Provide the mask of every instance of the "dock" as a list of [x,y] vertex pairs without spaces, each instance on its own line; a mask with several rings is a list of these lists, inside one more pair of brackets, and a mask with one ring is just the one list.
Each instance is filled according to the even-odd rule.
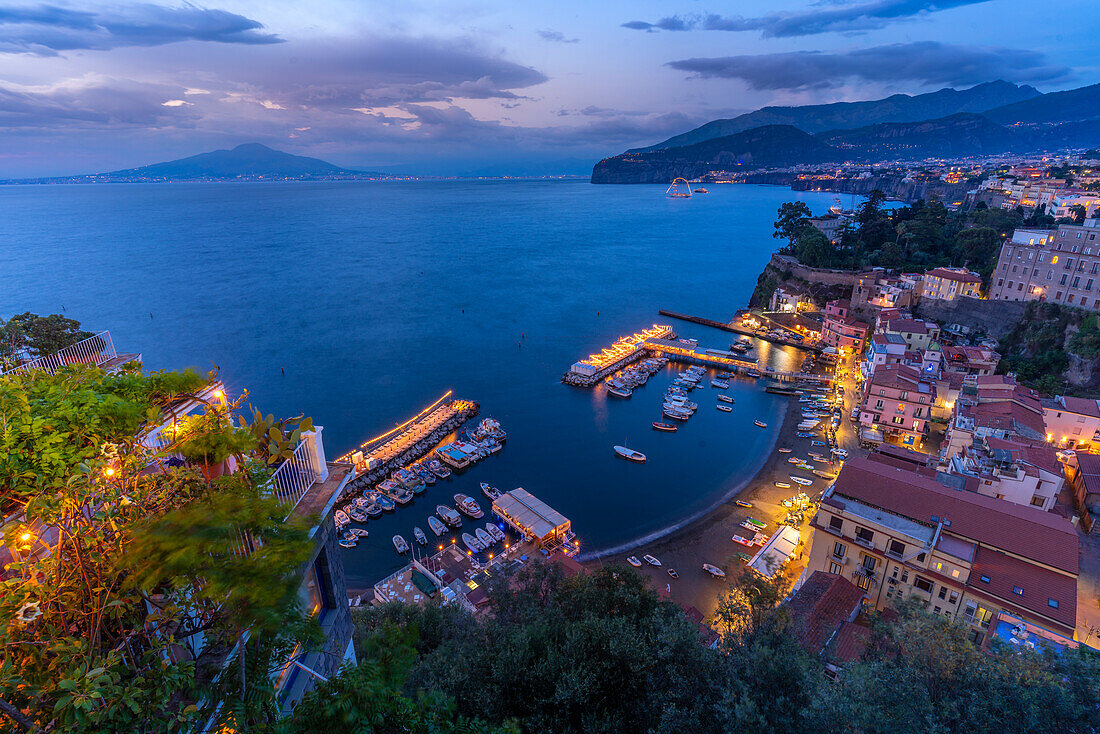
[[647,353],[668,358],[671,361],[721,368],[732,373],[744,375],[755,369],[761,376],[782,382],[812,382],[820,384],[828,384],[832,382],[832,378],[825,375],[814,375],[809,373],[780,371],[758,368],[756,360],[731,352],[693,347],[684,342],[671,340],[649,339],[645,344]]
[[463,400],[449,400],[453,391],[449,391],[412,418],[382,434],[362,443],[359,448],[340,457],[337,461],[350,462],[355,466],[356,475],[348,487],[353,489],[385,478],[393,471],[416,461],[431,450],[444,437],[478,414],[479,406],[475,402]]
[[647,339],[656,338],[666,339],[676,337],[670,325],[655,324],[649,328],[628,336],[622,337],[609,347],[573,364],[562,378],[562,382],[579,387],[591,387],[608,375],[640,359],[648,353],[644,343]]
[[815,353],[821,353],[825,347],[814,345],[808,345],[797,341],[780,338],[765,334],[760,334],[753,330],[738,326],[732,323],[722,322],[707,318],[683,314],[661,309],[658,314],[665,316],[706,326],[741,335],[748,336],[784,346],[788,346]]

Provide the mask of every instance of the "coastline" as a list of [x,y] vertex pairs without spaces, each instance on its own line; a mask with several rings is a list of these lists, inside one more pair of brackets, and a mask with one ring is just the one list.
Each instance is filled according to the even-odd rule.
[[758,479],[768,465],[769,459],[773,457],[780,438],[784,433],[784,428],[789,425],[790,405],[779,418],[779,428],[774,433],[766,453],[762,454],[749,475],[707,506],[672,524],[643,536],[610,548],[598,550],[588,554],[581,554],[576,560],[581,563],[596,561],[615,554],[625,553],[650,543],[654,543],[688,527],[702,520],[736,497],[751,484]]

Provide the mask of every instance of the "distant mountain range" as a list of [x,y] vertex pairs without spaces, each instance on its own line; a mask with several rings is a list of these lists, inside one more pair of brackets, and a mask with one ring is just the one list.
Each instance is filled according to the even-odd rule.
[[30,182],[51,183],[74,182],[124,182],[273,180],[353,179],[389,177],[382,173],[344,169],[336,165],[316,158],[299,156],[276,150],[258,143],[247,143],[228,150],[217,150],[180,159],[134,168],[80,176],[26,180]]
[[[1100,85],[1041,95],[1034,88],[993,81],[964,91],[948,89],[914,97],[899,95],[868,102],[763,109],[729,120],[717,120],[651,147],[631,150],[595,164],[592,179],[593,183],[664,183],[678,176],[697,177],[716,170],[743,170],[837,161],[868,161],[966,156],[1012,152],[1020,153],[1069,147],[1092,147],[1100,144]],[[786,121],[781,123],[764,123],[765,119]],[[933,117],[916,116],[932,110]]]

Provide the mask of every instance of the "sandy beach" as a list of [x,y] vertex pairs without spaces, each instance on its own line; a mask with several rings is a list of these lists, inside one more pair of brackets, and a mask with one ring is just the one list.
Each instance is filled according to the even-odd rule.
[[[672,599],[685,606],[694,606],[710,619],[717,606],[718,600],[740,574],[745,565],[738,553],[754,554],[759,546],[750,549],[733,541],[732,535],[752,535],[739,524],[749,516],[767,523],[766,534],[773,534],[788,510],[781,505],[782,500],[804,490],[811,498],[818,499],[829,483],[827,479],[816,478],[813,487],[776,488],[775,482],[789,482],[792,470],[803,476],[810,476],[807,472],[794,469],[786,460],[791,456],[807,457],[811,439],[797,437],[802,405],[796,397],[791,397],[775,443],[758,472],[734,494],[704,515],[661,537],[628,550],[584,562],[593,567],[608,564],[625,564],[627,555],[641,557],[648,553],[662,561],[661,568],[644,565],[638,570],[652,579],[655,588],[669,591]],[[857,449],[858,439],[848,420],[843,419],[837,433],[838,442],[851,453]],[[701,569],[704,562],[719,566],[727,572],[727,580],[715,579]],[[797,578],[804,566],[796,557],[789,566],[793,578]],[[809,538],[807,513],[806,522],[799,529],[804,541]],[[736,500],[749,501],[754,507],[746,509],[736,504]],[[837,472],[838,464],[818,466],[830,472]],[[675,569],[680,577],[674,580],[666,573],[669,568]],[[778,453],[779,446],[794,449],[792,454]],[[850,408],[851,393],[845,395],[845,405]]]

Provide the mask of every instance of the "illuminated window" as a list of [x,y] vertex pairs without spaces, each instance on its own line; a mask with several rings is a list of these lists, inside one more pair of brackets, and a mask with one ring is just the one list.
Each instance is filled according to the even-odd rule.
[[1051,260],[1051,264],[1057,264],[1059,260],[1059,256],[1055,255],[1056,256],[1053,256]]

